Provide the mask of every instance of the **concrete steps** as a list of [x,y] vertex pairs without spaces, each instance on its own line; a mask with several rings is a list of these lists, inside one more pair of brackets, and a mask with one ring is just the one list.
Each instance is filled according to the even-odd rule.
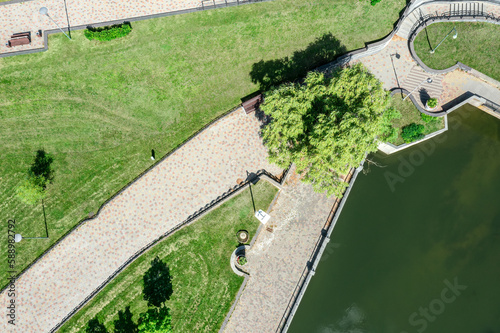
[[[444,77],[444,74],[434,75],[430,74],[426,72],[419,66],[414,66],[407,77],[403,83],[402,81],[401,87],[411,92],[418,87],[420,87],[411,94],[418,100],[418,103],[424,106],[427,99],[432,98],[439,98],[443,90],[442,81]],[[432,78],[432,83],[425,82],[427,78]]]
[[421,20],[421,18],[428,14],[427,10],[428,6],[423,6],[425,7],[421,7],[414,10],[406,17],[397,33],[397,35],[403,38],[408,39],[410,33],[415,23]]

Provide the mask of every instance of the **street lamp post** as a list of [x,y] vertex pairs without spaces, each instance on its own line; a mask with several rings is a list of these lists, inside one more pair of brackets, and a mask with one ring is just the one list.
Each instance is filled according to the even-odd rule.
[[60,27],[49,15],[48,13],[48,9],[45,7],[41,7],[39,11],[40,14],[42,15],[46,15],[58,28],[69,40],[71,40],[71,36],[70,38]]
[[253,196],[252,188],[251,185],[254,178],[254,175],[248,173],[250,172],[246,171],[247,175],[247,179],[249,182],[249,186],[252,202],[253,207],[254,211],[254,214],[256,211],[255,204]]
[[451,32],[455,31],[455,34],[452,36],[454,40],[455,39],[458,37],[458,33],[455,27],[442,39],[442,40],[434,49],[430,50],[430,52],[432,55],[435,51],[444,41],[451,33]]
[[430,84],[431,83],[433,82],[431,78],[428,78],[424,80],[415,88],[404,98],[403,97],[403,101],[405,100],[416,90],[424,83],[426,82]]
[[400,84],[399,81],[395,67],[393,57],[394,56],[397,58],[395,59],[400,59],[400,55],[396,52],[395,54],[390,54],[390,57],[394,73],[395,74],[396,82],[399,88],[400,88]]
[[45,237],[24,237],[20,234],[15,234],[14,239],[16,243],[20,242],[23,239],[48,239],[49,237],[48,229],[46,219],[45,211],[44,207],[43,198],[42,200],[42,206],[44,218],[45,225],[46,235]]
[[24,237],[20,234],[16,234],[15,237],[15,242],[19,242],[23,239],[48,239],[48,237]]

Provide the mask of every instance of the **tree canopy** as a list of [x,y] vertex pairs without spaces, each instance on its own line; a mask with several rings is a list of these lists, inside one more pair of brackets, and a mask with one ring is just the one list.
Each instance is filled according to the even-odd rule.
[[168,333],[172,332],[171,320],[171,316],[167,307],[162,307],[160,308],[149,308],[147,312],[141,314],[139,320],[139,333]]
[[271,118],[271,122],[262,131],[264,142],[268,149],[270,161],[283,167],[295,162],[298,172],[302,173],[304,181],[311,183],[316,191],[326,191],[330,195],[341,197],[347,185],[339,176],[347,174],[350,168],[359,166],[367,154],[377,150],[376,138],[382,139],[393,134],[393,129],[387,125],[394,113],[388,111],[388,93],[382,88],[381,84],[361,63],[338,71],[330,79],[320,72],[310,72],[305,79],[303,84],[293,83],[284,84],[265,95],[265,102],[261,107],[262,111]]
[[28,171],[27,177],[22,184],[17,187],[16,192],[17,195],[20,200],[27,204],[32,205],[45,197],[45,190],[48,184],[52,182],[53,178],[53,172],[51,165],[53,161],[53,157],[45,152],[44,150],[37,150],[35,158]]
[[16,194],[19,199],[23,202],[30,205],[34,205],[35,204],[45,197],[45,193],[44,188],[41,184],[45,183],[44,177],[29,177],[23,181],[23,183],[16,188]]
[[143,293],[144,299],[148,302],[148,306],[153,306],[160,307],[165,301],[169,299],[173,292],[169,267],[157,257],[151,261],[151,266],[145,274],[143,278],[144,286]]

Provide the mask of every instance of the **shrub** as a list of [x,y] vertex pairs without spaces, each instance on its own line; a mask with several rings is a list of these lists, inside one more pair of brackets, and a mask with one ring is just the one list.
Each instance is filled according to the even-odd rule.
[[381,1],[382,0],[371,0],[371,5],[373,6],[377,4],[377,3]]
[[247,261],[246,257],[242,256],[239,256],[237,259],[238,264],[243,266],[244,265],[248,262]]
[[85,30],[84,33],[85,37],[90,40],[107,41],[126,36],[130,33],[132,29],[131,25],[127,22],[128,23],[119,24],[115,25],[96,28],[90,28]]
[[432,98],[427,101],[427,105],[431,108],[435,108],[436,107],[438,103],[438,99],[436,98]]
[[403,140],[405,143],[409,143],[420,139],[424,137],[423,130],[424,132],[424,125],[412,123],[402,128],[401,136]]
[[391,107],[386,110],[382,116],[383,121],[381,125],[381,133],[379,137],[380,140],[390,142],[394,142],[398,137],[399,133],[399,129],[393,126],[392,121],[394,119],[400,119],[402,116],[402,114],[394,108]]
[[429,123],[437,120],[439,118],[430,116],[426,114],[421,113],[421,118],[424,122]]

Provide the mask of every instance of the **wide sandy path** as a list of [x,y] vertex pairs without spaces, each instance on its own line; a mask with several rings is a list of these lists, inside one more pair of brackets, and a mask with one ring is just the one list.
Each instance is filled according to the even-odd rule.
[[[16,283],[17,295],[17,322],[15,327],[8,324],[6,318],[0,321],[0,332],[47,332],[57,324],[77,305],[138,250],[176,225],[182,222],[190,215],[236,185],[237,178],[246,179],[246,171],[253,172],[263,168],[277,176],[282,170],[267,163],[267,152],[258,134],[260,124],[253,114],[247,115],[239,109],[212,125],[139,179],[105,206],[96,218],[85,223],[73,232],[24,274]],[[0,297],[0,304],[5,305],[9,300],[5,291]]]

